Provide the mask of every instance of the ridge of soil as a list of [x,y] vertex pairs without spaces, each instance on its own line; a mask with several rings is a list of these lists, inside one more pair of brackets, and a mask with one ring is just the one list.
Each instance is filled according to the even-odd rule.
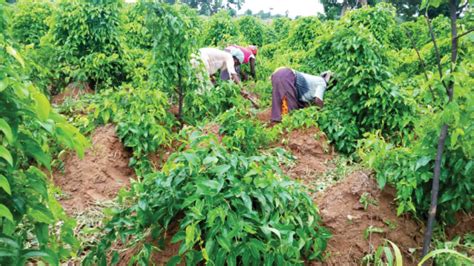
[[72,99],[77,100],[81,95],[94,93],[94,92],[90,87],[88,83],[80,82],[73,82],[68,85],[64,90],[58,94],[53,96],[51,100],[52,105],[53,104],[59,105],[61,104],[68,99]]
[[60,202],[69,214],[83,211],[98,201],[104,201],[113,199],[122,187],[127,187],[130,183],[130,179],[135,177],[133,169],[128,166],[131,153],[127,151],[116,135],[114,126],[110,124],[109,125],[98,127],[91,135],[92,147],[85,152],[84,158],[80,159],[77,154],[73,153],[67,154],[64,160],[64,170],[54,172],[54,183],[61,188],[66,197],[60,198]]
[[[337,156],[332,147],[328,144],[326,136],[316,128],[299,129],[291,132],[285,138],[286,144],[282,146],[291,150],[297,160],[295,165],[284,170],[292,178],[300,181],[309,189],[310,195],[315,201],[319,209],[323,225],[331,231],[332,235],[328,243],[327,251],[329,256],[325,262],[309,262],[313,265],[358,265],[366,254],[370,253],[387,239],[395,243],[403,253],[406,265],[411,265],[415,263],[413,255],[408,251],[421,246],[423,234],[419,224],[407,217],[397,217],[396,212],[396,205],[394,204],[395,190],[388,186],[382,191],[378,188],[375,179],[369,176],[369,172],[360,170],[354,172],[345,177],[339,182],[320,192],[313,186],[324,177],[324,173],[336,167],[331,160]],[[376,205],[370,204],[367,209],[360,203],[360,199],[363,195],[373,200]],[[382,229],[383,233],[373,233],[366,239],[363,235],[369,227]]]
[[[322,225],[328,228],[333,234],[328,243],[327,251],[330,255],[323,265],[339,265],[360,264],[363,257],[372,252],[387,239],[395,243],[402,253],[405,265],[416,265],[416,255],[409,252],[414,249],[419,250],[423,241],[423,228],[407,216],[397,216],[394,200],[395,196],[395,189],[387,186],[383,191],[378,188],[375,180],[365,171],[360,170],[353,173],[340,182],[319,195],[315,201],[318,205],[322,219]],[[359,200],[364,194],[374,201],[374,204],[369,204],[366,210]],[[383,230],[383,232],[370,234],[366,239],[364,235],[369,227]]]
[[318,129],[313,127],[313,128],[295,130],[284,136],[282,146],[288,150],[290,150],[296,159],[296,164],[288,169],[285,169],[287,174],[292,178],[300,180],[311,189],[315,189],[313,183],[315,176],[319,176],[335,166],[331,162],[335,155],[333,148],[328,143],[326,135]]

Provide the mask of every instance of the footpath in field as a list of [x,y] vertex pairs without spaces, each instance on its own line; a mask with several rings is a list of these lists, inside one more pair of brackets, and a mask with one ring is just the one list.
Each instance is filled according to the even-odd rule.
[[129,185],[130,179],[134,177],[133,169],[129,168],[128,166],[131,155],[124,147],[117,136],[113,125],[108,125],[97,128],[91,136],[92,147],[87,150],[83,159],[81,159],[75,154],[68,154],[64,161],[64,170],[55,172],[54,179],[55,184],[60,187],[64,194],[60,201],[67,212],[71,214],[83,211],[90,206],[99,202],[113,199],[121,188]]

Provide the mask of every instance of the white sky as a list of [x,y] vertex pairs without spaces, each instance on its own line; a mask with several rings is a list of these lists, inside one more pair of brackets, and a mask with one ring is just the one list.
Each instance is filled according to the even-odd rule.
[[274,9],[270,12],[273,14],[280,14],[284,15],[286,10],[290,11],[289,12],[289,16],[294,18],[296,16],[306,16],[315,15],[319,12],[320,13],[324,13],[323,5],[317,0],[246,0],[242,8],[238,13],[241,14],[250,9],[254,14],[262,10],[265,12],[269,12],[271,7]]

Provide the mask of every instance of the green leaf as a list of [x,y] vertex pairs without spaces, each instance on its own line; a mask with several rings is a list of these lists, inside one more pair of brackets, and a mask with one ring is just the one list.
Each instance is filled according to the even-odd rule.
[[48,119],[51,108],[49,101],[46,97],[46,96],[41,93],[33,93],[33,96],[35,100],[36,104],[36,111],[38,115],[38,116],[42,121],[46,121]]
[[2,146],[0,146],[0,158],[2,158],[6,160],[12,167],[13,165],[13,159],[10,152],[4,147]]
[[6,49],[7,53],[8,53],[12,56],[20,63],[23,68],[25,64],[23,59],[17,52],[13,47],[9,46],[7,46]]
[[398,266],[403,266],[403,258],[400,250],[396,244],[389,240],[387,240],[391,245],[394,251],[395,255],[395,265]]
[[8,124],[4,119],[0,118],[0,131],[2,131],[4,133],[5,137],[10,144],[12,144],[14,139],[13,136],[13,134],[11,128]]
[[10,211],[5,205],[1,204],[0,205],[0,217],[4,217],[9,220],[13,223],[14,222],[12,213]]
[[51,224],[54,223],[54,218],[51,212],[43,206],[39,205],[34,208],[36,209],[30,209],[28,213],[29,215],[34,221],[43,223],[47,224]]
[[428,156],[425,156],[421,157],[421,158],[417,160],[416,165],[414,170],[416,171],[420,168],[427,165],[431,160],[431,157]]
[[178,265],[181,261],[181,257],[179,256],[173,256],[167,263],[166,265],[169,266],[173,266]]
[[470,265],[472,262],[472,260],[468,257],[454,250],[448,249],[437,249],[427,254],[418,264],[418,266],[421,266],[428,260],[432,257],[434,257],[440,254],[445,254],[447,253],[455,256],[462,260],[467,264],[465,265]]
[[0,174],[0,188],[4,188],[3,189],[7,194],[11,195],[11,190],[10,185],[7,178],[3,175]]

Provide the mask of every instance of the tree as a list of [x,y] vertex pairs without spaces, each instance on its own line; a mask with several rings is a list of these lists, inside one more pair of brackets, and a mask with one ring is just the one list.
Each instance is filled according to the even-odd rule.
[[145,8],[148,13],[146,17],[146,23],[154,39],[153,53],[152,74],[153,79],[158,87],[168,89],[171,96],[174,92],[178,97],[178,119],[182,121],[183,100],[186,94],[192,88],[193,83],[196,79],[195,72],[191,65],[192,53],[197,49],[197,38],[195,12],[182,5],[171,6],[163,3],[151,1],[145,4]]
[[[227,1],[221,0],[182,0],[181,3],[189,5],[189,6],[198,10],[199,14],[204,15],[211,15],[216,13],[220,10],[224,9],[233,10],[234,12],[242,7],[244,0],[225,0]],[[166,2],[170,4],[174,4],[179,1],[173,0],[166,0]]]

